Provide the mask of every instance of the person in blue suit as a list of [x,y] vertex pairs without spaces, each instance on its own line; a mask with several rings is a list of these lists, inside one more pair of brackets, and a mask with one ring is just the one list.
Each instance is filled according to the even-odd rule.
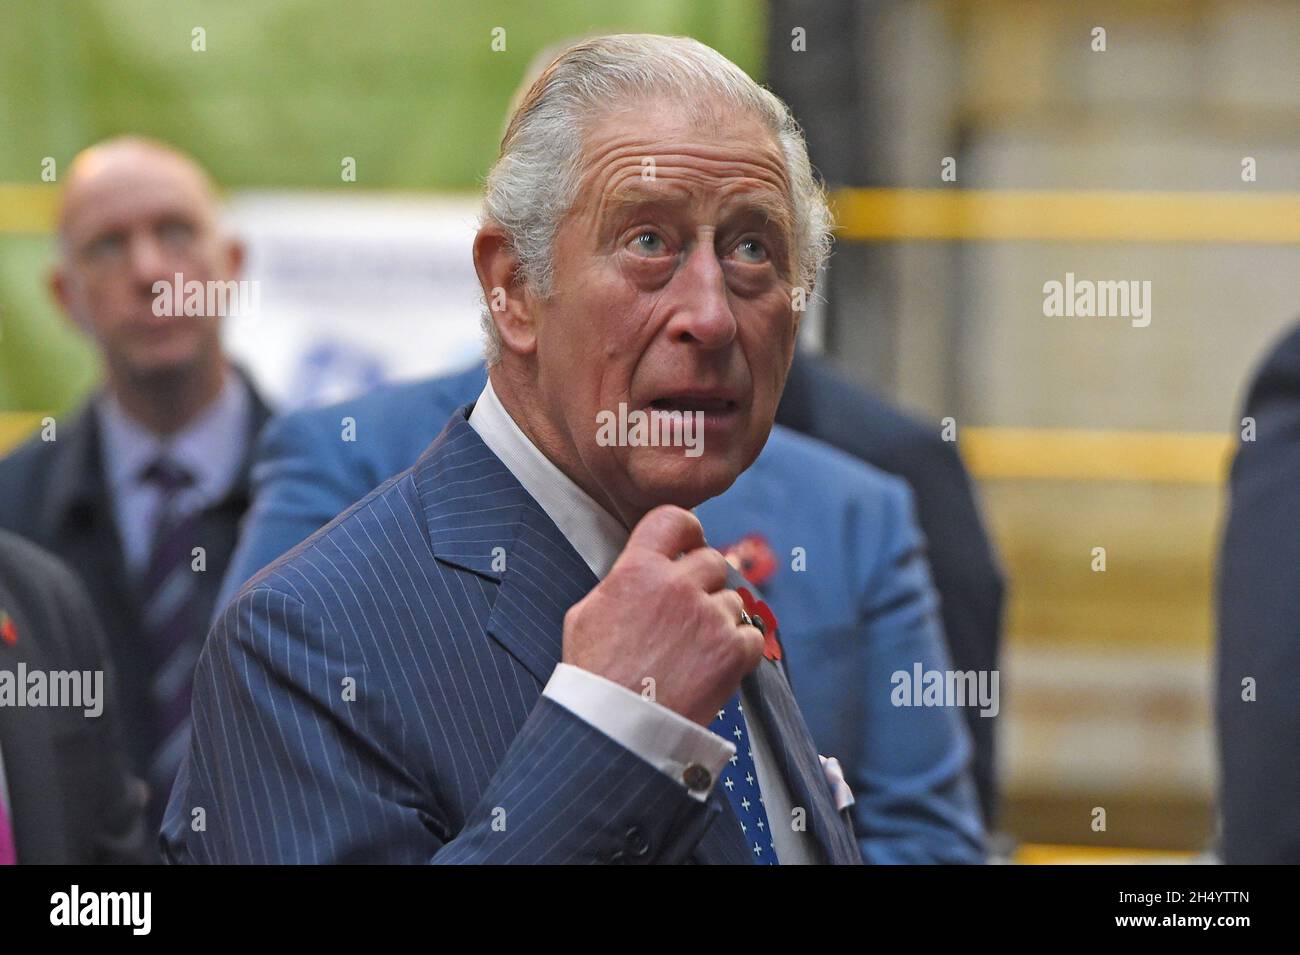
[[[953,667],[962,672],[991,673],[998,670],[1005,586],[996,551],[984,527],[974,486],[952,441],[943,440],[939,429],[904,413],[877,394],[840,374],[826,358],[801,350],[794,358],[776,417],[776,423],[819,440],[906,481],[915,497],[918,522],[926,541],[928,564],[940,599],[943,630]],[[998,811],[996,728],[998,721],[987,710],[969,707],[964,710],[974,749],[973,769],[986,829],[993,829]]]
[[[971,788],[969,739],[950,710],[894,707],[886,694],[866,689],[888,687],[891,675],[918,662],[938,671],[950,666],[912,507],[912,494],[905,483],[820,442],[776,425],[758,458],[725,493],[695,508],[710,542],[723,547],[760,533],[777,559],[771,576],[761,583],[768,600],[778,612],[792,683],[813,735],[824,752],[835,752],[855,796],[854,825],[865,860],[871,863],[971,863],[983,860],[984,842]],[[434,379],[386,385],[337,405],[296,411],[273,419],[260,436],[253,473],[254,503],[223,587],[226,604],[244,582],[385,480],[410,466],[459,407],[473,402],[487,382],[486,368],[480,364]]]
[[1242,440],[1231,468],[1229,511],[1218,568],[1218,642],[1215,715],[1217,723],[1222,856],[1228,864],[1300,864],[1300,701],[1293,689],[1300,674],[1300,324],[1287,331],[1263,361],[1249,389],[1241,426],[1252,440]]
[[[798,506],[768,497],[814,466],[828,487],[847,488],[833,523],[801,547],[811,574],[849,555],[834,540],[875,529],[885,544],[868,558],[895,569],[857,567],[840,611],[810,611],[810,623],[846,650],[839,672],[872,656],[849,635],[862,617],[879,619],[915,651],[882,657],[934,669],[945,663],[921,542],[902,482],[859,497],[860,465],[826,448],[820,460],[795,447],[774,470],[755,464],[767,441],[798,324],[788,293],[820,267],[828,218],[788,111],[714,51],[686,38],[627,36],[583,41],[553,62],[516,110],[488,185],[488,211],[473,248],[495,335],[488,382],[417,460],[245,583],[215,623],[195,677],[195,734],[163,828],[164,853],[170,861],[697,862],[853,863],[863,860],[849,797],[814,743],[788,683],[787,632],[706,539],[690,509],[727,490],[752,463],[753,509]],[[952,709],[895,709],[899,759],[923,786],[943,785],[978,841],[978,815],[967,774],[969,746]],[[699,421],[708,453],[604,439],[591,423],[628,398],[636,409]],[[521,181],[541,169],[583,170],[551,229],[515,220],[533,210]],[[892,676],[882,668],[838,702],[856,705],[852,723],[881,721],[891,702]],[[622,175],[630,155],[664,157],[650,188]],[[900,788],[885,795],[920,816],[934,805]],[[341,440],[364,433],[364,415],[342,424]],[[536,168],[518,157],[568,147]],[[922,725],[956,744],[926,748]],[[654,223],[619,238],[628,215]],[[641,104],[636,111],[609,109],[611,97]],[[702,104],[725,95],[728,117]],[[417,431],[407,406],[397,425]],[[525,245],[545,236],[540,260]],[[547,173],[546,193],[566,193]]]

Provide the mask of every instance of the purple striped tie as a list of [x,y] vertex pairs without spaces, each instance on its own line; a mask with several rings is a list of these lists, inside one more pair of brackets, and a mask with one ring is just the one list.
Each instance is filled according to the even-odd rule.
[[0,865],[17,865],[17,858],[14,834],[3,799],[0,799]]
[[156,514],[150,560],[140,587],[140,606],[150,669],[150,692],[153,714],[148,779],[151,789],[149,815],[151,824],[159,824],[189,733],[191,689],[194,666],[202,644],[203,630],[195,616],[194,600],[197,580],[191,566],[191,553],[195,543],[199,512],[179,513],[176,507],[178,494],[193,484],[193,477],[183,469],[163,458],[148,466],[142,478],[158,487],[160,496]]

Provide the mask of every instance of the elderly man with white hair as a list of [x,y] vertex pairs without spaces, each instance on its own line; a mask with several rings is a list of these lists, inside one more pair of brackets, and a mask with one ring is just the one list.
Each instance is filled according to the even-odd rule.
[[[476,402],[457,413],[421,458],[245,584],[215,623],[195,677],[193,741],[163,824],[164,855],[174,862],[854,863],[861,860],[841,793],[819,757],[786,681],[777,617],[708,544],[690,508],[725,491],[758,455],[768,436],[793,351],[800,309],[829,247],[829,214],[789,109],[718,53],[689,38],[614,35],[571,46],[545,70],[516,108],[488,183],[484,218],[473,247],[493,342],[488,383]],[[608,428],[612,416],[650,426]]]

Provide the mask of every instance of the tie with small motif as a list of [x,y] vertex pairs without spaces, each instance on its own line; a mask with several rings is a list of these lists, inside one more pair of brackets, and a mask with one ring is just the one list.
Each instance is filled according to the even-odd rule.
[[194,666],[204,637],[202,622],[195,619],[194,603],[197,580],[190,564],[199,514],[181,514],[175,509],[177,495],[193,483],[192,475],[164,458],[148,466],[142,478],[159,490],[150,560],[141,585],[141,606],[150,670],[150,694],[154,712],[148,776],[152,794],[147,813],[149,824],[157,830],[189,735],[191,690]]
[[738,692],[717,714],[709,727],[712,732],[736,745],[736,751],[723,771],[719,784],[723,787],[737,817],[756,864],[773,865],[779,864],[753,758],[752,745]]

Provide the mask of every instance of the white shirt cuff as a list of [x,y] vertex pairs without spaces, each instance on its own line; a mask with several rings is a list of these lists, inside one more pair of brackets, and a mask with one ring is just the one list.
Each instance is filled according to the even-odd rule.
[[[684,786],[691,796],[701,801],[705,801],[716,780],[736,750],[734,745],[685,717],[622,686],[591,672],[569,664],[559,663],[544,690],[543,694]],[[707,779],[698,771],[707,770]]]

